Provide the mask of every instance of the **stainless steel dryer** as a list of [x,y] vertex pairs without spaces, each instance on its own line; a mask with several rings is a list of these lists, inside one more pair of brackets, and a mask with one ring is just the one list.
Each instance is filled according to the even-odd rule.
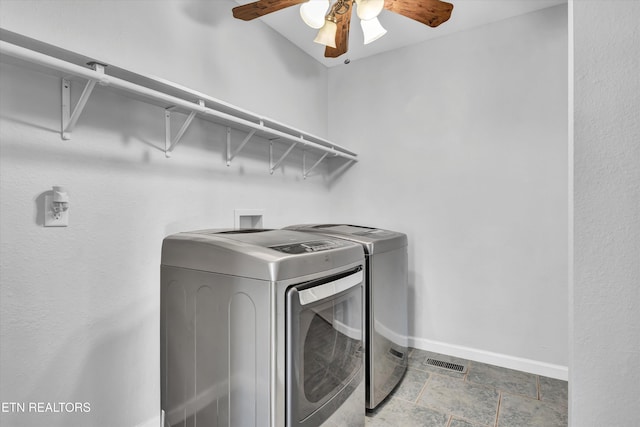
[[366,255],[365,320],[365,363],[366,407],[372,409],[385,399],[402,378],[407,368],[408,360],[408,319],[407,315],[408,293],[408,277],[407,236],[402,233],[375,228],[344,224],[304,224],[291,226],[286,228],[305,232],[320,233],[325,236],[348,240],[362,245]]
[[164,426],[295,427],[364,426],[363,330],[364,254],[361,245],[318,235],[286,230],[202,230],[168,236],[163,241],[161,275],[161,407],[163,411]]

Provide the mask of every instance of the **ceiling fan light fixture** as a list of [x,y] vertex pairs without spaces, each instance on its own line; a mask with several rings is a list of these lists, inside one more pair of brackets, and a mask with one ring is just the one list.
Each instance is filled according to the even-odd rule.
[[364,45],[368,44],[376,40],[385,35],[387,31],[381,24],[378,19],[375,17],[369,20],[361,20],[360,22],[364,35]]
[[[359,18],[363,29],[365,45],[383,36],[387,32],[380,24],[377,18],[383,9],[403,16],[430,27],[435,28],[450,19],[454,5],[441,0],[256,0],[252,2],[234,7],[232,11],[234,17],[244,21],[250,21],[295,5],[301,6],[299,11],[304,22],[311,27],[319,30],[313,42],[325,45],[324,56],[328,58],[336,58],[347,52],[350,29],[354,7]],[[322,13],[326,14],[323,19]]]
[[310,0],[300,6],[300,14],[303,21],[310,27],[316,29],[321,29],[325,22],[325,17],[330,5],[330,0]]
[[377,17],[381,12],[384,7],[385,0],[356,0],[357,8],[357,13],[358,17],[362,20],[370,20]]
[[332,20],[326,19],[324,24],[319,30],[314,42],[327,46],[334,48],[336,48],[337,23]]

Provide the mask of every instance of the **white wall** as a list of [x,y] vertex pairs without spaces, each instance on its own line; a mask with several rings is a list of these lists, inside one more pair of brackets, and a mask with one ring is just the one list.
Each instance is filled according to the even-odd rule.
[[329,76],[330,110],[330,136],[348,141],[362,159],[335,187],[335,198],[344,201],[338,208],[344,220],[407,232],[410,242],[410,333],[414,346],[559,377],[566,377],[568,329],[567,252],[568,213],[567,176],[567,13],[564,5],[517,17],[330,69]]
[[638,54],[640,43],[640,3],[632,1],[574,1],[573,6],[574,64],[574,261],[572,303],[573,308],[570,371],[570,420],[572,426],[640,426],[638,399],[640,393],[640,317],[637,310],[640,305],[640,102],[640,58]]
[[[0,402],[90,402],[90,414],[34,414],[0,413],[2,426],[131,426],[159,424],[159,272],[161,240],[167,234],[187,229],[210,227],[233,227],[233,208],[265,208],[265,226],[278,227],[300,222],[300,217],[322,222],[328,213],[329,192],[326,174],[302,180],[299,163],[285,161],[284,169],[269,176],[266,147],[251,143],[228,169],[223,160],[226,129],[197,119],[170,160],[158,148],[164,146],[164,111],[97,87],[69,142],[60,140],[60,78],[2,63],[0,79],[0,263]],[[317,134],[327,134],[327,70],[260,23],[247,24],[231,18],[232,1],[138,1],[62,2],[2,1],[1,27],[142,72],[158,75]],[[69,228],[42,228],[42,195],[54,185],[66,185],[71,197]],[[313,102],[299,103],[300,93],[309,94]],[[74,85],[74,100],[78,97],[81,85]]]

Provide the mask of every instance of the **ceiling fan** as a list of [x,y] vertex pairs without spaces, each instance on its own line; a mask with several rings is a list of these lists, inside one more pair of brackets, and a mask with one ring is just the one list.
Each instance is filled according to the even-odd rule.
[[[332,5],[329,0],[259,0],[233,8],[233,17],[243,20],[249,21],[294,5],[301,5],[301,16],[305,23],[313,28],[319,29],[318,35],[314,41],[326,46],[324,57],[335,58],[347,52],[349,33],[354,0],[335,0]],[[453,8],[452,4],[438,0],[355,0],[357,11],[365,36],[365,45],[387,33],[377,19],[378,14],[384,9],[397,13],[431,27],[436,27],[449,19]]]

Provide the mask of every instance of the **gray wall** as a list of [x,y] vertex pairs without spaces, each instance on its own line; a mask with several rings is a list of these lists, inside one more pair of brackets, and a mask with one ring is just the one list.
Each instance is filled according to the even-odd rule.
[[410,236],[410,332],[414,346],[557,377],[567,377],[568,234],[567,81],[567,6],[563,5],[535,12],[330,69],[329,78],[331,137],[348,139],[363,159],[335,186],[334,195],[342,200],[340,213],[348,220],[404,231]]
[[640,425],[638,398],[640,394],[640,265],[640,38],[640,1],[574,1],[573,6],[574,61],[573,79],[574,83],[574,226],[571,353],[570,362],[570,418],[572,426],[629,426]]

